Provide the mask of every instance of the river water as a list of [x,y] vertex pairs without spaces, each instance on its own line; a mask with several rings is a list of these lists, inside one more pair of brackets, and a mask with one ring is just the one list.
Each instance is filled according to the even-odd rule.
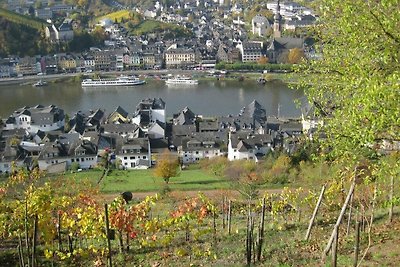
[[54,104],[64,109],[66,113],[71,114],[80,110],[85,110],[101,108],[110,113],[119,105],[131,114],[141,99],[160,97],[166,102],[167,116],[171,116],[187,106],[195,113],[206,116],[238,114],[242,108],[255,99],[266,109],[267,115],[275,116],[296,117],[300,116],[300,110],[295,103],[295,99],[302,99],[304,94],[301,90],[292,90],[284,83],[277,80],[268,82],[264,85],[259,84],[255,81],[217,80],[201,80],[197,86],[167,86],[164,81],[154,80],[149,80],[145,85],[133,87],[81,88],[80,83],[51,83],[44,87],[32,87],[32,85],[0,85],[0,117],[6,118],[15,110],[24,106],[33,106],[38,104],[47,105]]

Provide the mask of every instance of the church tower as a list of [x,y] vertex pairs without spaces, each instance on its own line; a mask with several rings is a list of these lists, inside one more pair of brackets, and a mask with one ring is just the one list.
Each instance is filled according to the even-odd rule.
[[278,0],[277,3],[276,13],[275,13],[274,17],[273,34],[274,38],[280,38],[281,36],[281,23],[280,6],[280,1]]

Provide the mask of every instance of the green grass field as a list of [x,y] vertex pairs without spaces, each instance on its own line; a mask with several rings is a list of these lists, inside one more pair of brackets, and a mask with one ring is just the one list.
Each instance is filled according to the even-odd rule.
[[[124,191],[141,192],[156,192],[161,190],[165,185],[163,179],[154,176],[152,170],[135,170],[131,171],[113,170],[100,182],[100,189],[102,193],[119,193]],[[181,171],[179,176],[171,178],[169,184],[169,188],[172,190],[184,191],[193,190],[203,190],[226,189],[230,188],[230,184],[222,179],[213,175],[207,173],[199,169],[191,169]],[[101,170],[93,170],[89,171],[63,175],[67,178],[72,178],[78,181],[83,180],[89,180],[95,185],[103,173]]]

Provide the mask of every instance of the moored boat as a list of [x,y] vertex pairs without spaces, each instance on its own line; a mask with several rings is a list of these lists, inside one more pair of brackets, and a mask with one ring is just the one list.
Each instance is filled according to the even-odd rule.
[[86,79],[81,82],[82,87],[89,87],[110,86],[132,86],[141,85],[145,83],[145,81],[135,77],[125,76],[121,76],[115,79]]
[[34,86],[32,87],[42,87],[47,85],[47,82],[40,80],[32,85]]
[[198,80],[192,79],[188,77],[176,76],[177,77],[169,78],[166,80],[166,84],[168,85],[196,85],[198,84]]

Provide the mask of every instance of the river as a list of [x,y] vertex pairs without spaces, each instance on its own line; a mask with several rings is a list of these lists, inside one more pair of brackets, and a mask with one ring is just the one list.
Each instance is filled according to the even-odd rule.
[[262,85],[252,80],[247,80],[240,82],[236,80],[201,80],[197,86],[185,86],[167,87],[164,81],[150,79],[145,85],[133,87],[93,88],[82,89],[79,83],[51,83],[44,87],[32,87],[32,85],[0,85],[0,117],[6,118],[15,110],[24,106],[33,106],[38,104],[47,105],[54,104],[64,109],[66,113],[71,114],[80,110],[85,110],[101,108],[110,113],[119,105],[131,114],[141,99],[159,97],[166,101],[167,116],[171,117],[187,105],[194,113],[206,116],[238,114],[242,108],[255,99],[266,109],[267,115],[276,116],[297,117],[301,114],[294,101],[303,98],[303,91],[289,89],[287,85],[279,80],[275,80]]

